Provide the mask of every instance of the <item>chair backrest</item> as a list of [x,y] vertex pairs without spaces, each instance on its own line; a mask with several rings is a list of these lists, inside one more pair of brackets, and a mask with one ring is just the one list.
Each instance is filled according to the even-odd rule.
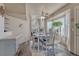
[[20,44],[18,49],[16,53],[16,56],[31,56],[32,54],[29,47],[29,43],[28,42],[24,42]]
[[55,37],[56,31],[52,30],[50,32],[50,38],[48,42],[48,44],[49,44],[53,45],[55,40]]

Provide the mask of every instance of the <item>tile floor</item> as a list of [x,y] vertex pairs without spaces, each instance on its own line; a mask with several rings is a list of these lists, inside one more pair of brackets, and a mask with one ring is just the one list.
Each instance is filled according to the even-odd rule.
[[51,48],[47,50],[47,54],[46,51],[45,51],[40,50],[39,54],[38,51],[34,49],[32,49],[32,56],[54,56],[55,53],[55,56],[75,56],[68,51],[62,46],[58,44],[55,44],[54,48],[54,52],[52,46]]

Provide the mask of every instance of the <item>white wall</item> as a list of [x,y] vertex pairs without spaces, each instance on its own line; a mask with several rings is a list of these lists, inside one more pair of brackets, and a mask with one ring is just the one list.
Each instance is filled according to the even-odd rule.
[[14,39],[10,40],[12,39],[8,39],[4,40],[0,40],[0,56],[14,56],[16,52],[16,46],[15,48],[16,44],[16,40]]
[[4,32],[4,16],[3,18],[0,14],[0,32]]
[[[0,16],[0,32],[4,32],[4,16],[3,18],[1,14]],[[5,8],[5,7],[3,3],[0,3],[0,6],[3,6],[4,10]]]
[[75,7],[74,10],[74,53],[78,55],[79,55],[79,29],[77,29],[76,24],[79,23],[79,5]]
[[[19,44],[26,41],[30,39],[30,28],[29,23],[30,25],[29,20],[25,20],[21,19],[11,16],[7,16],[9,15],[5,16],[10,20],[7,21],[8,25],[5,26],[8,26],[8,31],[11,31],[17,34],[18,35],[16,40],[16,44]],[[19,25],[21,24],[23,24],[20,28]]]

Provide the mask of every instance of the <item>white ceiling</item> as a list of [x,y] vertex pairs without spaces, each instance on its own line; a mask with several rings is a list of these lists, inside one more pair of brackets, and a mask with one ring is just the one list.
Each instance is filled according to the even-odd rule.
[[21,18],[19,19],[24,19],[25,21],[26,17],[26,4],[24,3],[6,3],[4,4],[5,6],[6,14],[16,17]]
[[[8,13],[8,14],[10,13],[17,17],[24,18],[25,19],[26,16],[26,12],[30,12],[31,13],[31,15],[41,15],[42,10],[45,11],[46,13],[51,14],[51,13],[54,13],[55,11],[62,7],[62,6],[66,5],[66,3],[28,3],[28,4],[27,3],[26,4],[25,3],[6,3],[6,4],[4,4],[6,9],[6,13]],[[28,11],[26,11],[26,9],[30,9],[30,11],[29,10]],[[25,15],[25,16],[21,16],[21,15]],[[28,6],[28,7],[25,6]],[[28,8],[28,7],[30,7]],[[20,15],[20,16],[19,16]]]
[[6,3],[5,6],[7,12],[12,13],[25,14],[26,8],[25,6],[27,6],[23,3]]
[[65,3],[31,3],[33,4],[29,4],[31,11],[32,14],[37,14],[35,15],[41,14],[42,11],[44,11],[49,14],[53,13],[60,8],[65,5],[67,4]]

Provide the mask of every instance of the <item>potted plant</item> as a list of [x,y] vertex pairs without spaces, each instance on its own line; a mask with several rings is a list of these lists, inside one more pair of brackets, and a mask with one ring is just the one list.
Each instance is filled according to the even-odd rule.
[[[54,52],[54,48],[55,38],[56,32],[58,32],[58,29],[61,29],[62,23],[61,21],[53,21],[52,25],[53,29],[55,29],[54,33],[52,34],[54,34],[53,39],[53,50]],[[61,31],[60,30],[60,32],[61,32]],[[54,54],[55,56],[55,53]]]
[[76,23],[76,28],[79,29],[79,23]]
[[60,21],[55,21],[52,23],[52,27],[56,28],[60,28],[62,24],[62,22]]

